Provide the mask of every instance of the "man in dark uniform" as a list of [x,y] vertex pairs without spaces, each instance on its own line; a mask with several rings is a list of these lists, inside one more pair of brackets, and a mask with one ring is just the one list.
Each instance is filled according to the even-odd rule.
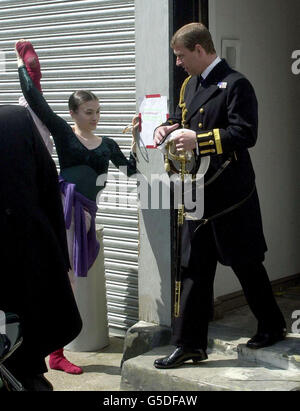
[[55,164],[39,134],[28,111],[24,107],[14,106],[0,106],[0,221],[2,244],[0,251],[1,270],[0,275],[0,310],[17,314],[20,318],[23,334],[23,343],[4,364],[23,385],[25,389],[32,391],[49,390],[54,389],[43,375],[47,371],[45,357],[73,340],[80,332],[82,324],[68,276],[69,260],[62,204]]
[[263,232],[259,202],[255,185],[255,176],[248,149],[256,144],[258,118],[256,97],[252,85],[243,75],[231,69],[225,60],[221,60],[217,55],[209,31],[200,23],[191,23],[181,28],[174,34],[171,45],[177,58],[176,64],[186,70],[189,76],[183,84],[180,95],[180,101],[175,114],[165,123],[156,129],[153,142],[158,145],[172,131],[181,126],[187,130],[175,138],[177,150],[194,150],[196,156],[211,156],[210,166],[205,176],[204,201],[204,212],[203,219],[199,221],[185,221],[183,229],[184,249],[182,256],[182,290],[179,316],[174,322],[172,342],[177,347],[173,353],[167,357],[156,360],[154,364],[156,368],[169,368],[176,367],[191,359],[196,362],[206,359],[207,337],[211,303],[213,296],[213,285],[217,262],[231,267],[241,283],[247,301],[258,322],[257,334],[246,343],[251,348],[259,348],[271,345],[285,337],[286,333],[285,321],[273,295],[267,273],[262,263],[267,249]]

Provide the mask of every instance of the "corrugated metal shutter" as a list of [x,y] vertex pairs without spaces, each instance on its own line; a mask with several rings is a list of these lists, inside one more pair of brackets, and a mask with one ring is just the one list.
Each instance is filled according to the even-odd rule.
[[[0,50],[5,53],[6,63],[6,72],[0,76],[0,104],[16,104],[20,93],[14,51],[14,42],[20,38],[31,39],[38,52],[43,72],[42,85],[45,97],[55,112],[70,122],[67,105],[68,96],[76,89],[90,89],[99,96],[101,105],[101,116],[98,134],[113,137],[127,157],[129,155],[131,136],[122,134],[123,128],[130,122],[135,110],[135,55],[134,22],[134,0],[68,0],[64,1],[0,0]],[[136,183],[134,179],[127,182],[119,179],[120,172],[111,164],[109,171],[107,188],[101,197],[97,223],[104,225],[104,239],[109,323],[111,334],[124,335],[126,329],[138,320],[137,274],[138,270],[138,231],[136,189]]]

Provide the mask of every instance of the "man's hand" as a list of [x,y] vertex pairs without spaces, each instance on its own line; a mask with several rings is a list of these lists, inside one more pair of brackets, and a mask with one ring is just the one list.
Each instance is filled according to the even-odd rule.
[[179,127],[179,125],[177,122],[176,124],[168,126],[161,126],[156,129],[154,135],[154,147],[158,147],[157,146],[165,136],[166,136]]
[[196,143],[197,139],[196,136],[196,132],[192,130],[182,130],[182,132],[177,136],[174,139],[175,144],[178,151],[190,151],[196,148]]

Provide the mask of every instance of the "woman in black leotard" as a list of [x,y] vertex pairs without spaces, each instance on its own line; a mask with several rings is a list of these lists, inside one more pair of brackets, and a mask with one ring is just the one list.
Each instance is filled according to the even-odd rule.
[[[95,219],[97,208],[97,196],[105,186],[109,163],[110,159],[115,166],[122,169],[129,177],[136,172],[135,147],[134,133],[133,132],[132,151],[128,160],[124,155],[115,141],[107,137],[100,137],[94,134],[100,115],[100,107],[98,99],[93,93],[81,90],[72,94],[69,100],[70,113],[75,123],[74,129],[63,119],[54,113],[44,98],[32,74],[32,68],[29,74],[26,68],[26,55],[24,55],[25,65],[17,50],[19,78],[23,94],[31,109],[48,129],[54,140],[59,161],[60,171],[60,184],[64,205],[70,260],[73,270],[72,277],[74,282],[77,277],[86,277],[98,254],[99,244],[96,238]],[[50,357],[50,367],[72,373],[79,373],[83,370],[66,361],[61,350]],[[26,42],[31,54],[31,59],[38,59],[30,42]],[[133,119],[133,130],[137,125],[137,119]],[[100,185],[97,184],[101,174]],[[21,43],[22,47],[26,43]]]

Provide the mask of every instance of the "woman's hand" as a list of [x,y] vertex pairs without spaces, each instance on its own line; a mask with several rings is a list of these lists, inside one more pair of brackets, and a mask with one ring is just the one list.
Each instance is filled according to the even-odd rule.
[[132,120],[132,142],[131,149],[133,153],[136,153],[136,143],[137,131],[139,127],[140,123],[140,119],[138,115],[135,115]]
[[132,135],[131,151],[135,154],[136,152],[136,142],[137,130],[139,126],[139,120],[140,122],[139,115],[135,115],[132,120],[132,121],[131,125],[127,126],[123,131],[123,133],[130,131],[131,131]]

